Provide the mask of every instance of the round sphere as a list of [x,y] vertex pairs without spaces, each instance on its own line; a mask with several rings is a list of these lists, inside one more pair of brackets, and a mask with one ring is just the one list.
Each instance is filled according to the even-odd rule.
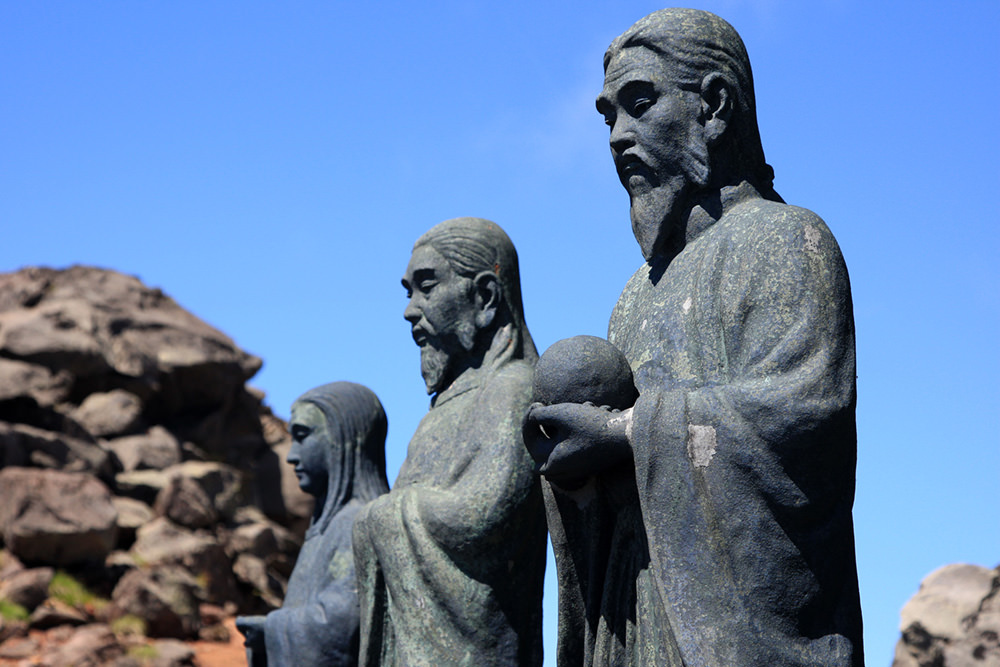
[[590,402],[598,406],[625,409],[633,405],[638,394],[635,388],[632,371],[622,352],[604,339],[591,336],[575,336],[555,343],[541,356],[536,366],[533,387],[533,400],[548,405],[560,403],[581,403]]

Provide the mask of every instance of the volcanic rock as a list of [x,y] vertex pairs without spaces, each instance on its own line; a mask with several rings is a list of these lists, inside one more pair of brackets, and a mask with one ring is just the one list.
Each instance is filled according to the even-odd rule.
[[901,613],[901,638],[897,644],[892,667],[962,667],[1000,665],[1000,568],[991,569],[969,564],[951,564],[936,570],[925,578],[916,594],[905,605]]
[[23,561],[63,565],[104,558],[115,545],[117,512],[111,502],[111,495],[106,486],[97,479],[87,474],[23,468],[6,468],[0,471],[0,486],[3,490],[4,502],[0,504],[0,527],[6,547]]
[[88,624],[78,628],[65,643],[57,643],[45,650],[37,664],[41,667],[62,667],[69,664],[75,667],[96,667],[110,664],[125,653],[125,649],[119,644],[110,628],[103,624]]
[[21,606],[30,612],[36,608],[48,598],[48,588],[54,575],[54,570],[49,567],[21,569],[7,577],[0,578],[0,599],[5,599]]
[[166,565],[180,565],[199,580],[206,601],[222,605],[228,601],[240,602],[242,598],[233,577],[231,563],[224,550],[214,537],[203,531],[193,532],[176,525],[163,516],[138,529],[136,540],[130,552],[137,563],[152,567],[160,567]]
[[108,441],[106,445],[115,455],[120,463],[123,471],[130,472],[135,470],[150,469],[161,470],[181,462],[182,458],[181,445],[175,436],[161,426],[154,426],[144,434],[121,437]]
[[132,431],[141,423],[143,407],[139,397],[123,389],[114,389],[109,392],[98,392],[88,395],[72,414],[73,418],[95,436],[106,437],[125,434]]
[[124,613],[136,616],[144,620],[150,637],[196,637],[200,626],[199,603],[199,584],[183,567],[169,566],[147,571],[142,569],[131,570],[122,577],[112,595],[113,604]]
[[34,610],[30,618],[30,627],[34,629],[45,629],[67,625],[83,625],[89,621],[88,616],[71,605],[54,598],[49,598]]

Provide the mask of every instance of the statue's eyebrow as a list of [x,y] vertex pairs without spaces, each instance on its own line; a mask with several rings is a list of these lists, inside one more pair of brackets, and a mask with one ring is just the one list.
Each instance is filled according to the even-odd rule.
[[434,279],[436,276],[434,269],[430,268],[422,268],[414,271],[413,274],[413,278],[414,282],[418,284],[423,281],[430,279]]

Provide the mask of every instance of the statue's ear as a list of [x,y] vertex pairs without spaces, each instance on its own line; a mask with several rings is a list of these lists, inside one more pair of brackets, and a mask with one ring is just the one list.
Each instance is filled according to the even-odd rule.
[[502,290],[498,277],[492,272],[484,271],[476,275],[474,279],[474,295],[476,307],[476,324],[478,328],[483,329],[489,326],[494,320],[501,302]]
[[728,127],[732,113],[735,97],[733,93],[733,87],[727,77],[717,72],[713,72],[704,77],[701,86],[701,118],[704,129],[704,134],[707,145],[711,146],[717,143]]

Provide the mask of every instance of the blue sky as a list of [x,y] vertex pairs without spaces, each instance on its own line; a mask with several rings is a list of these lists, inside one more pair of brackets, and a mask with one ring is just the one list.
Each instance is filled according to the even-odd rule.
[[[93,264],[140,276],[266,360],[254,382],[284,417],[296,396],[316,385],[341,378],[366,383],[380,395],[389,415],[388,468],[392,480],[427,402],[419,372],[419,356],[401,314],[406,303],[400,281],[413,241],[435,222],[462,215],[489,217],[505,227],[519,249],[527,322],[540,349],[574,334],[602,335],[622,285],[642,260],[629,227],[627,198],[611,168],[606,129],[592,102],[602,85],[601,58],[610,40],[659,4],[633,1],[536,3],[430,2],[421,6],[372,2],[2,2],[0,15],[0,272],[31,265]],[[859,455],[855,520],[868,663],[888,665],[898,633],[898,611],[926,573],[948,562],[994,565],[1000,560],[1000,336],[999,216],[1000,3],[972,0],[961,3],[761,0],[693,2],[728,19],[744,37],[753,64],[763,145],[782,197],[822,215],[840,242],[851,274],[857,327]],[[546,589],[547,664],[554,664],[555,589]]]

